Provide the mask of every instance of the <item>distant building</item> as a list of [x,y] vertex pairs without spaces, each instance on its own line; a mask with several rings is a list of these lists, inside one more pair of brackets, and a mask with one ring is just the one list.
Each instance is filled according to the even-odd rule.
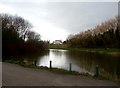
[[56,40],[52,42],[54,43],[52,44],[63,44],[61,40]]

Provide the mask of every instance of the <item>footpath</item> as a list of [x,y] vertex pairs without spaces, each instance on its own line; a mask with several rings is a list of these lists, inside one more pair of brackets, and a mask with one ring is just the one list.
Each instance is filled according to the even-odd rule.
[[20,66],[16,64],[7,63],[3,62],[2,65],[2,85],[5,86],[120,86],[120,85],[112,81],[108,80],[104,80],[94,79],[94,78],[81,75],[67,75],[56,73],[50,72],[49,70],[45,70],[37,69],[27,68]]

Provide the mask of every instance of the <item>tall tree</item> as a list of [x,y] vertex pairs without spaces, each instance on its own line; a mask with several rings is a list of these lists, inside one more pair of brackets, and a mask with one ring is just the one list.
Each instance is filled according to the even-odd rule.
[[28,31],[30,31],[28,30],[32,28],[32,26],[28,21],[23,19],[22,17],[9,15],[7,14],[0,14],[0,15],[2,22],[2,29],[3,31],[7,29],[8,30],[10,30],[11,25],[13,28],[12,30],[15,32],[17,32],[20,38],[21,37],[23,39],[24,39],[28,36],[26,36]]

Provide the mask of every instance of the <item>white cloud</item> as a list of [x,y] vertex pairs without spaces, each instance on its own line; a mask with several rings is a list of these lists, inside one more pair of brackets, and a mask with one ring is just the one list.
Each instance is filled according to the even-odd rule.
[[1,4],[0,5],[0,13],[6,13],[15,14],[15,13],[14,9],[8,6]]
[[97,2],[92,3],[78,2],[78,3],[70,1],[68,2],[61,1],[57,0],[60,2],[56,2],[53,0],[45,0],[44,4],[43,1],[44,0],[24,0],[26,1],[20,0],[0,0],[0,12],[5,13],[16,14],[19,16],[24,17],[22,18],[29,20],[31,24],[32,23],[34,27],[34,28],[32,29],[41,34],[42,38],[48,40],[50,39],[52,41],[56,39],[60,39],[65,40],[66,37],[71,33],[77,33],[86,29],[91,28],[104,21],[115,16],[117,13],[118,8],[117,3],[111,3],[107,2],[103,3],[95,3]]
[[34,27],[35,28],[31,29],[41,34],[41,38],[45,40],[50,40],[51,42],[55,40],[59,39],[64,41],[66,38],[68,34],[68,31],[67,33],[66,29],[58,27],[51,23],[43,20],[36,21],[36,19],[34,23]]
[[32,4],[37,3],[44,3],[49,1],[47,0],[0,0],[0,2],[5,3],[17,3],[15,4],[20,3],[34,3]]

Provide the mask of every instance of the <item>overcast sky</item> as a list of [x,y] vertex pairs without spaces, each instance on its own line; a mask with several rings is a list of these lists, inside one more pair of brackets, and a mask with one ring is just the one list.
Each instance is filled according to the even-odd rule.
[[[56,0],[58,1],[52,0],[0,0],[0,13],[9,13],[14,15],[17,14],[17,15],[22,17],[30,22],[33,26],[32,30],[36,31],[36,32],[40,33],[42,39],[45,40],[50,40],[51,42],[54,40],[65,40],[69,34],[75,34],[86,30],[90,28],[93,28],[98,24],[105,21],[118,15],[118,0],[103,0],[107,2],[104,2],[101,0],[101,2],[94,2],[99,0],[92,0],[92,2],[87,2],[89,0],[86,0],[86,2],[82,2],[84,0]],[[112,1],[117,1],[115,2]],[[109,2],[110,1],[112,2]]]

